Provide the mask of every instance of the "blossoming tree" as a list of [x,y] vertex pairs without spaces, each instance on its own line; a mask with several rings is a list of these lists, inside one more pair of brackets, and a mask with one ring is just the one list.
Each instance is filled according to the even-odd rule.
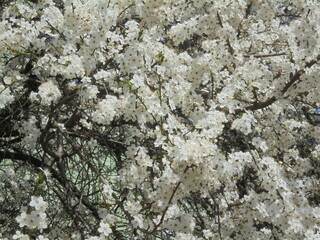
[[318,1],[306,0],[287,1],[251,0],[228,1],[224,0],[130,0],[15,0],[1,2],[0,43],[0,227],[2,238],[17,239],[238,239],[320,239],[320,154],[319,99],[320,79],[320,5]]

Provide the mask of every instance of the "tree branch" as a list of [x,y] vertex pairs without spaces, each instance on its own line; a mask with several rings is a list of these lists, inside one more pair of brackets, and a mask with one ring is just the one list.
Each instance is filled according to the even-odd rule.
[[92,203],[87,200],[82,198],[82,194],[73,184],[65,182],[60,176],[59,172],[52,168],[42,161],[32,156],[24,154],[25,153],[17,153],[5,151],[6,152],[0,151],[0,163],[5,159],[9,159],[22,161],[27,162],[34,166],[38,168],[48,168],[53,178],[57,180],[64,188],[70,188],[71,190],[75,195],[83,204],[83,205],[91,211],[96,219],[100,220],[99,213],[98,215],[98,211],[96,208]]
[[[320,60],[320,54],[317,58],[309,62],[305,65],[305,68],[298,71],[292,76],[291,75],[290,80],[281,91],[282,95],[286,93],[289,88],[300,79],[301,75],[303,75],[304,74],[306,70],[304,70],[311,67],[315,64]],[[249,110],[253,111],[265,108],[271,105],[278,100],[274,95],[264,102],[257,102],[244,108],[245,109],[238,109],[234,112],[237,114],[239,114],[245,111],[245,110]]]

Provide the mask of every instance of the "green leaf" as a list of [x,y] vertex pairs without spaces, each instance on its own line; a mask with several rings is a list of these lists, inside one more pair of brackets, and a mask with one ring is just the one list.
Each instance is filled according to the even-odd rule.
[[45,177],[43,172],[42,171],[38,173],[38,184],[40,185],[44,183],[44,177]]
[[126,80],[126,83],[130,89],[134,86],[133,85],[130,81],[131,80]]
[[144,32],[142,29],[139,33],[138,37],[138,41],[141,42],[143,41],[143,36]]
[[162,51],[160,51],[157,56],[162,64],[163,61],[164,62],[165,57]]

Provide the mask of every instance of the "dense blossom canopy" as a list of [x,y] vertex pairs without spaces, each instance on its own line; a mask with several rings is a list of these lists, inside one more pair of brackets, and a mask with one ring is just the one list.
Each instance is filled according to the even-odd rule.
[[0,2],[0,234],[5,239],[173,239],[177,240],[252,239],[320,239],[320,94],[320,3],[316,0],[277,1],[267,0],[64,0],[5,0]]

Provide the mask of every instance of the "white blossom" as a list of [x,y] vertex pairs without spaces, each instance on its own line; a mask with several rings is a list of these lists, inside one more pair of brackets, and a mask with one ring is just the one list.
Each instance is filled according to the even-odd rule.
[[61,93],[58,87],[52,81],[48,81],[48,82],[43,83],[39,86],[39,90],[37,96],[41,98],[40,99],[41,104],[45,105],[49,105],[56,102],[60,99],[61,95]]
[[99,226],[98,231],[106,236],[110,235],[112,232],[112,231],[108,223],[101,222],[100,224],[100,228]]
[[205,239],[319,239],[319,136],[320,2],[310,0],[284,1],[166,0],[143,1],[139,0],[57,0],[27,1],[13,0],[0,2],[0,177],[2,209],[0,220],[5,219],[3,238],[11,239],[158,239],[163,238],[199,240]]

